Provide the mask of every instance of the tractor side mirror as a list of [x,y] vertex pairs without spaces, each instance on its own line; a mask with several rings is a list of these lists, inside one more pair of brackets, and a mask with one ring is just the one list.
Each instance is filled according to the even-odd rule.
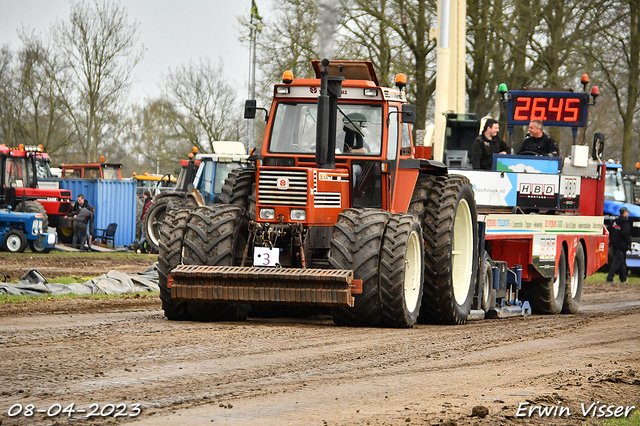
[[266,108],[257,107],[256,100],[246,100],[245,105],[244,118],[247,119],[255,119],[256,115],[256,111],[259,110],[265,111],[265,121],[268,121],[269,116],[269,112]]
[[592,152],[592,159],[598,161],[602,161],[602,158],[604,149],[605,135],[602,133],[594,133],[593,137]]
[[402,106],[401,117],[401,121],[404,123],[415,124],[416,120],[416,115],[417,109],[415,105],[406,104]]
[[244,114],[244,118],[247,119],[255,119],[256,113],[256,100],[246,100],[245,105]]

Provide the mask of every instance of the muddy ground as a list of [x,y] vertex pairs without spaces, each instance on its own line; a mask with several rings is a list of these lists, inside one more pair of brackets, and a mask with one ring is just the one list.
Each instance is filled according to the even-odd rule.
[[[640,285],[586,284],[581,309],[578,315],[542,316],[473,322],[463,326],[420,325],[406,330],[335,327],[328,316],[303,319],[254,319],[233,323],[170,322],[164,318],[156,297],[133,297],[115,300],[54,300],[0,306],[0,412],[2,426],[17,424],[85,424],[89,413],[77,410],[103,410],[104,416],[92,417],[94,423],[134,423],[146,425],[209,424],[252,425],[393,425],[600,424],[602,419],[581,414],[592,405],[638,406],[640,402]],[[530,418],[516,415],[548,405],[562,416],[540,417],[537,410]],[[74,403],[73,415],[47,417],[46,411],[53,413]],[[472,416],[473,408],[480,406],[488,411],[487,417]],[[46,412],[24,416],[27,405]],[[113,418],[110,403],[122,417]]]

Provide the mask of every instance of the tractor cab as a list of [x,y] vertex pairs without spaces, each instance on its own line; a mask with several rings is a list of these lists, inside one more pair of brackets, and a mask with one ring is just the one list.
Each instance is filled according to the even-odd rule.
[[[370,61],[332,61],[326,65],[318,61],[311,61],[317,79],[295,79],[290,71],[285,72],[282,84],[276,84],[257,174],[258,221],[274,221],[311,223],[319,225],[332,226],[343,209],[351,207],[372,207],[390,209],[394,203],[407,203],[411,193],[406,194],[398,178],[403,174],[404,162],[413,159],[413,144],[410,125],[415,121],[415,107],[407,104],[404,88],[406,79],[401,74],[395,88],[380,87]],[[255,101],[247,101],[245,118],[255,118]]]

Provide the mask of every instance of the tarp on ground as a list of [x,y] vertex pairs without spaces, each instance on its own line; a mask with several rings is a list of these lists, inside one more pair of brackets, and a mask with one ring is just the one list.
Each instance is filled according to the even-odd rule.
[[85,294],[120,294],[150,291],[159,291],[158,280],[157,263],[155,263],[143,273],[129,274],[116,271],[111,271],[84,283],[76,283],[66,284],[50,283],[35,269],[29,270],[16,284],[0,282],[0,294],[40,296],[44,295]]

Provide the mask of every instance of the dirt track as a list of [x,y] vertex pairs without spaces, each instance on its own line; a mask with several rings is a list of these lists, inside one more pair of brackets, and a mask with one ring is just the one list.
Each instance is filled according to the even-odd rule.
[[[409,330],[338,328],[327,318],[295,319],[253,319],[239,323],[214,323],[168,322],[163,316],[156,298],[147,297],[118,300],[51,300],[28,305],[0,306],[0,357],[4,360],[0,380],[0,415],[5,416],[2,425],[43,423],[43,413],[32,417],[6,415],[13,404],[34,404],[36,409],[48,409],[59,403],[63,408],[75,402],[75,409],[88,409],[92,403],[122,405],[123,414],[132,414],[134,403],[141,403],[142,413],[137,417],[116,420],[150,425],[197,424],[303,424],[443,424],[452,419],[456,424],[566,424],[601,423],[595,418],[582,419],[580,404],[640,405],[640,290],[639,286],[607,285],[587,285],[580,314],[572,316],[541,316],[477,322],[462,326],[421,325]],[[518,405],[529,402],[528,407],[553,404],[570,409],[571,417],[517,418]],[[473,407],[481,405],[490,411],[486,418],[470,417]],[[72,421],[83,423],[87,413],[73,413]],[[68,423],[69,417],[54,417],[49,422]],[[97,422],[115,422],[112,416]]]

